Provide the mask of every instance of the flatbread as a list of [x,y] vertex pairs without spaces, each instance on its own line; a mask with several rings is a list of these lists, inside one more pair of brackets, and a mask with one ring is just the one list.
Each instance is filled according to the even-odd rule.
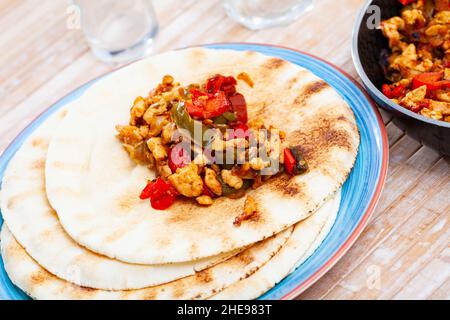
[[295,225],[294,230],[288,241],[278,253],[261,268],[251,276],[236,283],[226,288],[217,294],[209,298],[213,300],[245,300],[256,299],[272,288],[300,265],[313,254],[315,250],[319,247],[331,229],[336,219],[340,204],[341,192],[339,191],[332,199],[324,204],[314,215]]
[[136,290],[114,291],[101,290],[78,286],[57,277],[47,271],[28,255],[26,251],[21,247],[5,224],[1,232],[1,251],[6,272],[13,283],[34,299],[45,300],[54,300],[58,299],[69,300],[77,300],[81,299],[92,300],[136,300],[189,299],[203,299],[212,295],[235,282],[251,275],[280,250],[292,233],[293,228],[289,228],[269,239],[258,243],[221,263],[190,276],[162,285]]
[[[237,253],[237,251],[189,262],[160,265],[141,265],[125,263],[96,254],[80,246],[68,236],[60,224],[56,214],[49,204],[46,197],[44,175],[45,158],[51,135],[62,120],[68,109],[65,108],[53,115],[45,122],[28,138],[10,161],[3,178],[1,196],[1,207],[4,220],[19,242],[35,260],[52,273],[63,279],[70,281],[81,286],[109,290],[116,290],[137,289],[162,284],[191,275],[198,271],[205,269],[225,260]],[[74,103],[66,108],[76,107]]]
[[[350,108],[337,92],[322,80],[303,68],[280,59],[253,52],[193,48],[154,56],[117,71],[94,85],[80,100],[80,107],[71,109],[63,124],[52,138],[46,163],[46,184],[49,201],[55,209],[65,230],[79,243],[98,253],[127,262],[149,264],[187,261],[231,251],[264,239],[308,217],[339,189],[353,167],[359,143],[359,135],[354,116]],[[279,176],[255,190],[248,192],[259,204],[258,218],[246,221],[239,227],[233,226],[233,221],[242,211],[245,199],[218,198],[211,207],[200,207],[192,201],[179,201],[163,212],[152,210],[146,201],[139,201],[138,196],[146,181],[154,177],[154,173],[144,167],[133,163],[116,138],[115,125],[128,123],[129,109],[136,96],[144,95],[161,80],[163,75],[169,74],[182,83],[203,82],[207,77],[217,73],[236,76],[239,72],[248,72],[255,84],[253,89],[240,80],[237,90],[245,95],[248,104],[249,118],[263,118],[268,125],[274,125],[287,133],[287,141],[292,145],[300,144],[311,169],[305,174],[291,178],[286,175]]]

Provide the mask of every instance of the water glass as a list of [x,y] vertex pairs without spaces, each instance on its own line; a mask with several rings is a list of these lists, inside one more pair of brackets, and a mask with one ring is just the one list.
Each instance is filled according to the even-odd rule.
[[94,55],[101,60],[107,62],[125,62],[134,60],[151,53],[152,45],[153,40],[158,31],[158,24],[155,12],[151,0],[74,0],[75,5],[78,6],[81,17],[81,27],[88,41]]
[[313,0],[224,0],[224,8],[229,16],[251,30],[255,30],[289,24],[298,18],[303,13],[313,7]]

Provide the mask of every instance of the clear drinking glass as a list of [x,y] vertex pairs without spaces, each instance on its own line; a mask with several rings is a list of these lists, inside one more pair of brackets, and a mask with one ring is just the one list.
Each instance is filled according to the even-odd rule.
[[249,29],[255,30],[283,25],[289,24],[298,18],[303,13],[313,7],[313,0],[224,0],[224,6],[228,15]]
[[81,27],[86,37],[95,56],[103,61],[110,62],[123,62],[135,60],[150,53],[151,52],[153,39],[158,31],[158,24],[155,12],[151,0],[74,0],[75,5],[79,6],[81,17]]

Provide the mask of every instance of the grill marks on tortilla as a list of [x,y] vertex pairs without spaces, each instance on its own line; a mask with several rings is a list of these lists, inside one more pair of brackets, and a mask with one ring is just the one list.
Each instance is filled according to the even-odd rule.
[[61,169],[59,170],[63,170],[71,172],[84,172],[86,169],[86,167],[87,166],[76,163],[72,163],[56,161],[50,164],[51,167]]
[[206,57],[206,53],[202,50],[192,50],[188,58],[191,64],[194,65],[200,65],[205,61]]
[[36,170],[38,171],[42,170],[45,166],[45,159],[41,159],[34,161],[31,165],[30,169],[32,170]]
[[46,272],[42,270],[40,270],[30,275],[30,282],[34,285],[39,285],[47,281],[49,277],[49,274]]
[[308,84],[303,88],[301,93],[296,97],[294,101],[294,105],[296,105],[301,106],[306,104],[306,102],[311,96],[319,94],[322,91],[326,89],[331,88],[325,81],[321,80],[317,80]]
[[296,196],[307,197],[306,190],[308,189],[304,185],[297,182],[294,182],[293,178],[287,175],[283,174],[284,175],[279,175],[276,179],[272,179],[267,182],[269,188],[274,191],[278,192],[290,197]]
[[351,151],[353,148],[350,132],[340,125],[340,123],[349,121],[346,119],[332,118],[328,115],[321,115],[309,126],[292,132],[288,138],[292,144],[299,145],[302,153],[308,163],[310,170],[314,170],[323,164],[324,159],[328,159],[333,151],[332,149],[335,148]]
[[285,65],[287,65],[287,61],[283,60],[279,58],[269,58],[263,65],[263,67],[271,71],[279,69]]
[[208,283],[212,281],[213,281],[214,278],[209,269],[205,269],[207,270],[200,271],[195,273],[195,278],[201,283]]
[[26,190],[18,193],[13,196],[10,196],[7,203],[7,207],[10,209],[13,209],[16,205],[22,203],[20,202],[25,201],[31,198],[32,197],[36,196],[37,192],[37,190],[33,189],[29,190]]
[[42,150],[46,150],[48,149],[49,141],[48,139],[40,137],[35,137],[31,142],[32,147],[41,149]]
[[133,192],[126,192],[126,193],[118,197],[116,201],[117,201],[117,205],[121,210],[121,212],[130,212],[135,206],[139,204],[139,199],[138,195]]

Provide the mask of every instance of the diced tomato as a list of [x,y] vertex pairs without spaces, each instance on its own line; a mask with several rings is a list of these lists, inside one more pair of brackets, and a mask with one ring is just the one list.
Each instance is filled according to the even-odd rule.
[[382,89],[383,94],[390,99],[398,98],[405,94],[406,90],[406,89],[403,85],[399,85],[395,86],[393,85],[383,84]]
[[399,0],[399,1],[402,5],[406,6],[410,4],[411,4],[417,0]]
[[413,82],[412,86],[414,90],[415,89],[425,85],[427,86],[427,91],[432,91],[440,89],[442,85],[440,84],[441,78],[442,80],[443,74],[440,72],[427,72],[429,73],[424,73],[420,74],[413,78]]
[[170,149],[168,157],[168,164],[172,172],[175,173],[178,168],[182,168],[187,165],[191,162],[191,156],[187,150],[180,144],[176,144],[172,149]]
[[231,105],[232,109],[235,113],[237,118],[236,121],[236,125],[242,124],[246,124],[248,121],[247,105],[245,99],[243,95],[239,93],[236,93],[231,96],[229,96],[229,98]]
[[288,174],[293,174],[296,163],[296,160],[289,148],[285,148],[284,151],[284,163],[285,169]]
[[166,209],[172,205],[178,195],[178,193],[174,187],[169,183],[165,181],[160,177],[155,180],[150,182],[149,182],[142,192],[140,198],[144,200],[150,198],[150,202],[153,208],[158,210],[162,210]]

